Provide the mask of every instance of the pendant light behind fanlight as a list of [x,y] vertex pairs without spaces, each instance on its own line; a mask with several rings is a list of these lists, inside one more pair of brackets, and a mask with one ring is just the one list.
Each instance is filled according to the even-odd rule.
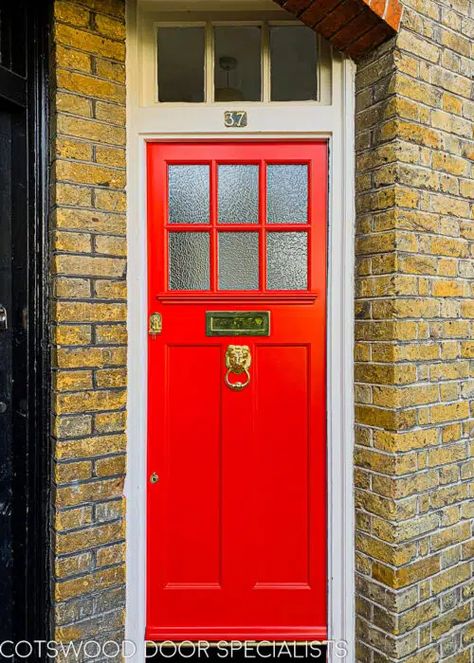
[[222,88],[215,88],[215,101],[238,101],[243,100],[243,95],[241,90],[231,87],[230,82],[231,72],[237,68],[238,60],[232,56],[221,56],[218,61],[220,69],[226,73],[226,87]]

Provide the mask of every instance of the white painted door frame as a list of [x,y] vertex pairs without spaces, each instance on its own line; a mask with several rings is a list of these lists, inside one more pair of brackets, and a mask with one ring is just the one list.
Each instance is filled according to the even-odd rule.
[[[354,234],[354,80],[355,68],[351,61],[335,55],[332,60],[332,105],[285,109],[284,105],[263,104],[249,108],[249,123],[246,129],[229,130],[223,127],[223,108],[209,107],[198,111],[181,106],[177,109],[161,109],[157,106],[140,107],[139,42],[135,0],[128,0],[127,62],[128,134],[127,158],[128,240],[128,440],[126,491],[127,505],[127,579],[126,638],[136,643],[137,653],[130,661],[141,663],[144,659],[145,606],[146,594],[146,525],[147,301],[146,144],[150,140],[249,139],[311,139],[327,137],[330,145],[328,264],[328,318],[327,322],[328,364],[327,380],[328,508],[328,629],[330,641],[346,641],[348,654],[343,660],[352,663],[355,659],[354,644],[354,508],[353,485],[353,408]],[[329,660],[342,660],[334,651]]]

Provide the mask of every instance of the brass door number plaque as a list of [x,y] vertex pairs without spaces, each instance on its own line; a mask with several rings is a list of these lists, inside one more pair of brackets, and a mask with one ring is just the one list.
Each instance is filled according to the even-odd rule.
[[270,336],[270,311],[206,311],[206,336]]
[[224,111],[224,123],[225,127],[230,128],[242,128],[247,126],[247,111]]

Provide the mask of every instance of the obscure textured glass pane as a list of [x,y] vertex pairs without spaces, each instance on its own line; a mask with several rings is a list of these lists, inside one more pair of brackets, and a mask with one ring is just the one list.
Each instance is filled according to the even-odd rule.
[[209,245],[209,233],[185,232],[169,232],[169,290],[207,290],[210,286]]
[[158,97],[160,102],[204,102],[204,27],[164,27],[158,29]]
[[214,78],[216,101],[260,101],[261,97],[261,29],[257,26],[214,27],[215,53]]
[[306,165],[269,165],[267,171],[267,219],[269,223],[306,223],[308,208],[308,169]]
[[209,223],[209,167],[205,165],[169,165],[168,170],[168,189],[169,223]]
[[307,232],[270,232],[267,236],[267,288],[271,290],[298,290],[307,288]]
[[218,266],[219,274],[219,290],[256,290],[259,286],[259,242],[258,233],[236,232],[220,232],[218,244],[219,254]]
[[258,223],[258,184],[259,167],[255,165],[219,165],[218,170],[218,221],[222,223]]
[[315,33],[311,28],[303,26],[275,26],[270,28],[271,87],[271,101],[317,100],[317,56],[316,37]]

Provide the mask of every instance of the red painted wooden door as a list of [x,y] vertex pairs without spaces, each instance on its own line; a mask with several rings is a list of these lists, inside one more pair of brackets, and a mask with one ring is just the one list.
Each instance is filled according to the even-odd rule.
[[[327,143],[323,142],[262,142],[152,143],[148,145],[149,310],[162,314],[162,333],[148,336],[148,475],[156,474],[154,483],[148,480],[147,521],[147,639],[319,639],[326,636],[326,541],[326,411],[325,407],[326,295]],[[231,386],[226,383],[228,345],[247,346],[251,361],[247,373],[227,373]],[[267,335],[243,335],[240,325],[261,324],[267,312],[271,326]],[[210,335],[206,315],[239,335]],[[230,388],[237,382],[245,384],[248,375],[251,381],[241,389]],[[229,319],[212,318],[213,312],[229,314]]]

